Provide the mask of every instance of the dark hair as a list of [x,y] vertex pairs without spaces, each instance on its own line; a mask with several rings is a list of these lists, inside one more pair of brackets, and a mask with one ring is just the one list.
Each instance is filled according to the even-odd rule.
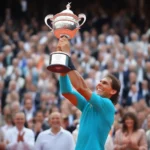
[[36,117],[38,113],[42,113],[44,116],[44,112],[40,109],[38,110],[34,113],[34,117]]
[[116,94],[112,95],[112,97],[110,98],[112,102],[114,105],[117,104],[119,96],[120,88],[120,82],[115,76],[111,74],[108,74],[104,77],[107,77],[111,79],[112,80],[112,84],[111,85],[112,89],[116,90],[117,91]]
[[127,127],[125,123],[125,122],[127,118],[131,118],[134,122],[133,131],[136,131],[138,128],[138,119],[135,113],[131,112],[127,112],[127,114],[126,112],[122,119],[122,123],[123,127],[122,125],[122,131],[125,132],[127,131]]

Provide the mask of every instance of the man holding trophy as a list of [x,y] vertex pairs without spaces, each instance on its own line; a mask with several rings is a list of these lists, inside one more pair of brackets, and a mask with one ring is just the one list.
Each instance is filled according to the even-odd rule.
[[[53,24],[54,35],[59,38],[59,40],[56,52],[52,53],[50,56],[50,65],[46,68],[53,72],[60,73],[60,79],[59,79],[61,94],[66,98],[74,105],[81,110],[82,114],[80,121],[80,124],[78,136],[75,150],[104,150],[104,145],[114,120],[115,109],[114,105],[117,103],[120,89],[120,82],[114,76],[110,74],[106,75],[103,79],[100,79],[100,81],[96,87],[96,93],[91,91],[87,86],[86,83],[82,77],[78,72],[74,66],[71,60],[70,49],[70,44],[69,39],[73,38],[73,35],[78,31],[79,27],[78,21],[80,21],[74,14],[70,13],[70,4],[68,4],[66,10],[59,14],[54,15]],[[60,28],[57,28],[56,25],[61,19],[61,23],[59,25]],[[85,22],[85,15],[83,14],[78,18],[82,17]],[[72,29],[72,25],[76,25],[76,27]]]

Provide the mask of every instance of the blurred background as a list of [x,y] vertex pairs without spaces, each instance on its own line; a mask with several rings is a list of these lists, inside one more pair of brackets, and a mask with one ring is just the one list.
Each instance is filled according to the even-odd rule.
[[[84,13],[86,14],[88,19],[87,20],[86,24],[91,21],[91,19],[95,20],[97,16],[98,17],[102,18],[104,16],[102,15],[107,15],[108,19],[109,23],[111,22],[114,17],[118,14],[123,15],[123,14],[127,14],[132,20],[136,25],[145,25],[144,23],[148,26],[149,22],[149,19],[146,19],[145,22],[139,22],[143,21],[144,17],[149,18],[149,12],[150,4],[148,0],[132,0],[134,1],[126,0],[121,0],[123,1],[117,0],[112,1],[110,0],[93,0],[92,2],[83,0],[82,3],[78,0],[74,1],[73,0],[72,3],[71,8],[75,14]],[[28,21],[30,21],[34,16],[38,21],[38,23],[43,24],[43,18],[48,14],[55,14],[60,12],[66,8],[66,4],[69,2],[65,0],[61,1],[39,0],[7,0],[5,1],[1,1],[0,4],[0,19],[1,23],[6,19],[6,15],[8,18],[8,13],[10,13],[10,17],[16,21],[23,20],[23,18]],[[143,30],[142,26],[141,29]],[[100,21],[99,26],[101,22]]]

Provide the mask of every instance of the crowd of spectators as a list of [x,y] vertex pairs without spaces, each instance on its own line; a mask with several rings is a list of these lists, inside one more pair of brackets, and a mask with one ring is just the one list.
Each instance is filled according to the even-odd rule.
[[[62,117],[62,127],[70,132],[74,137],[75,142],[76,140],[77,132],[74,132],[78,129],[81,112],[60,94],[58,79],[59,75],[48,71],[46,67],[49,65],[49,54],[55,51],[58,41],[53,34],[44,23],[40,24],[36,18],[31,18],[29,23],[24,20],[20,20],[20,22],[15,22],[11,17],[10,11],[8,10],[4,21],[0,26],[0,107],[0,144],[3,143],[9,145],[5,140],[7,136],[7,132],[15,126],[15,117],[17,112],[24,112],[25,116],[25,127],[31,129],[34,134],[34,141],[36,141],[39,134],[40,133],[50,128],[48,116],[53,112],[60,112]],[[141,129],[139,132],[138,137],[141,141],[141,137],[146,140],[146,138],[150,150],[150,116],[149,118],[150,110],[150,46],[149,42],[150,38],[150,32],[148,26],[147,20],[143,13],[136,21],[135,16],[127,14],[126,10],[122,10],[117,14],[116,14],[110,19],[108,15],[102,9],[100,18],[97,13],[85,14],[90,16],[92,16],[83,27],[70,42],[71,42],[71,56],[75,66],[82,76],[85,78],[88,85],[93,91],[95,91],[94,87],[105,74],[110,73],[114,74],[121,81],[121,88],[119,100],[116,109],[115,121],[110,136],[114,145],[114,149],[117,149],[117,144],[116,140],[119,130],[125,121],[123,122],[124,115],[129,112],[133,113],[137,119],[137,128]],[[147,148],[143,146],[141,150],[146,150]],[[22,139],[23,134],[18,138]],[[134,119],[129,114],[129,118]],[[127,131],[123,129],[123,133]]]

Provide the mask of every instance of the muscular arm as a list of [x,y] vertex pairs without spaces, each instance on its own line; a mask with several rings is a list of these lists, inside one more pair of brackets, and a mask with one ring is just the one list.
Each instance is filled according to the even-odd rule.
[[[80,74],[75,70],[71,70],[73,71],[70,71],[67,73],[70,78],[71,82],[73,86],[81,95],[85,97],[86,100],[90,100],[91,94],[92,96],[92,91],[88,88],[84,80]],[[59,40],[57,47],[57,51],[61,51],[67,53],[69,56],[70,54],[70,43],[68,39],[64,36],[63,38],[62,36]],[[65,74],[61,74],[61,76],[67,75]]]
[[70,102],[76,106],[82,111],[87,103],[86,99],[77,91],[73,88],[68,75],[63,75],[65,76],[60,76],[60,81],[59,79],[60,86],[60,90],[63,96],[69,100]]
[[[68,75],[70,79],[71,83],[76,90],[84,97],[85,97],[86,100],[90,100],[92,93],[92,92],[87,86],[84,80],[80,74],[75,70],[73,70],[69,72],[68,71]],[[63,76],[67,74],[61,74]]]
[[[72,70],[66,74],[61,74],[60,81],[60,88],[63,96],[67,98],[67,99],[71,101],[71,103],[78,107],[81,111],[82,111],[87,102],[84,101],[87,101],[92,104],[94,108],[98,111],[102,110],[102,108],[104,112],[107,112],[109,110],[113,115],[114,113],[114,109],[113,105],[109,99],[105,98],[103,98],[99,95],[98,95],[90,90],[87,86],[86,83],[82,77],[76,70]],[[73,84],[73,87],[78,91],[73,90],[72,86]]]

